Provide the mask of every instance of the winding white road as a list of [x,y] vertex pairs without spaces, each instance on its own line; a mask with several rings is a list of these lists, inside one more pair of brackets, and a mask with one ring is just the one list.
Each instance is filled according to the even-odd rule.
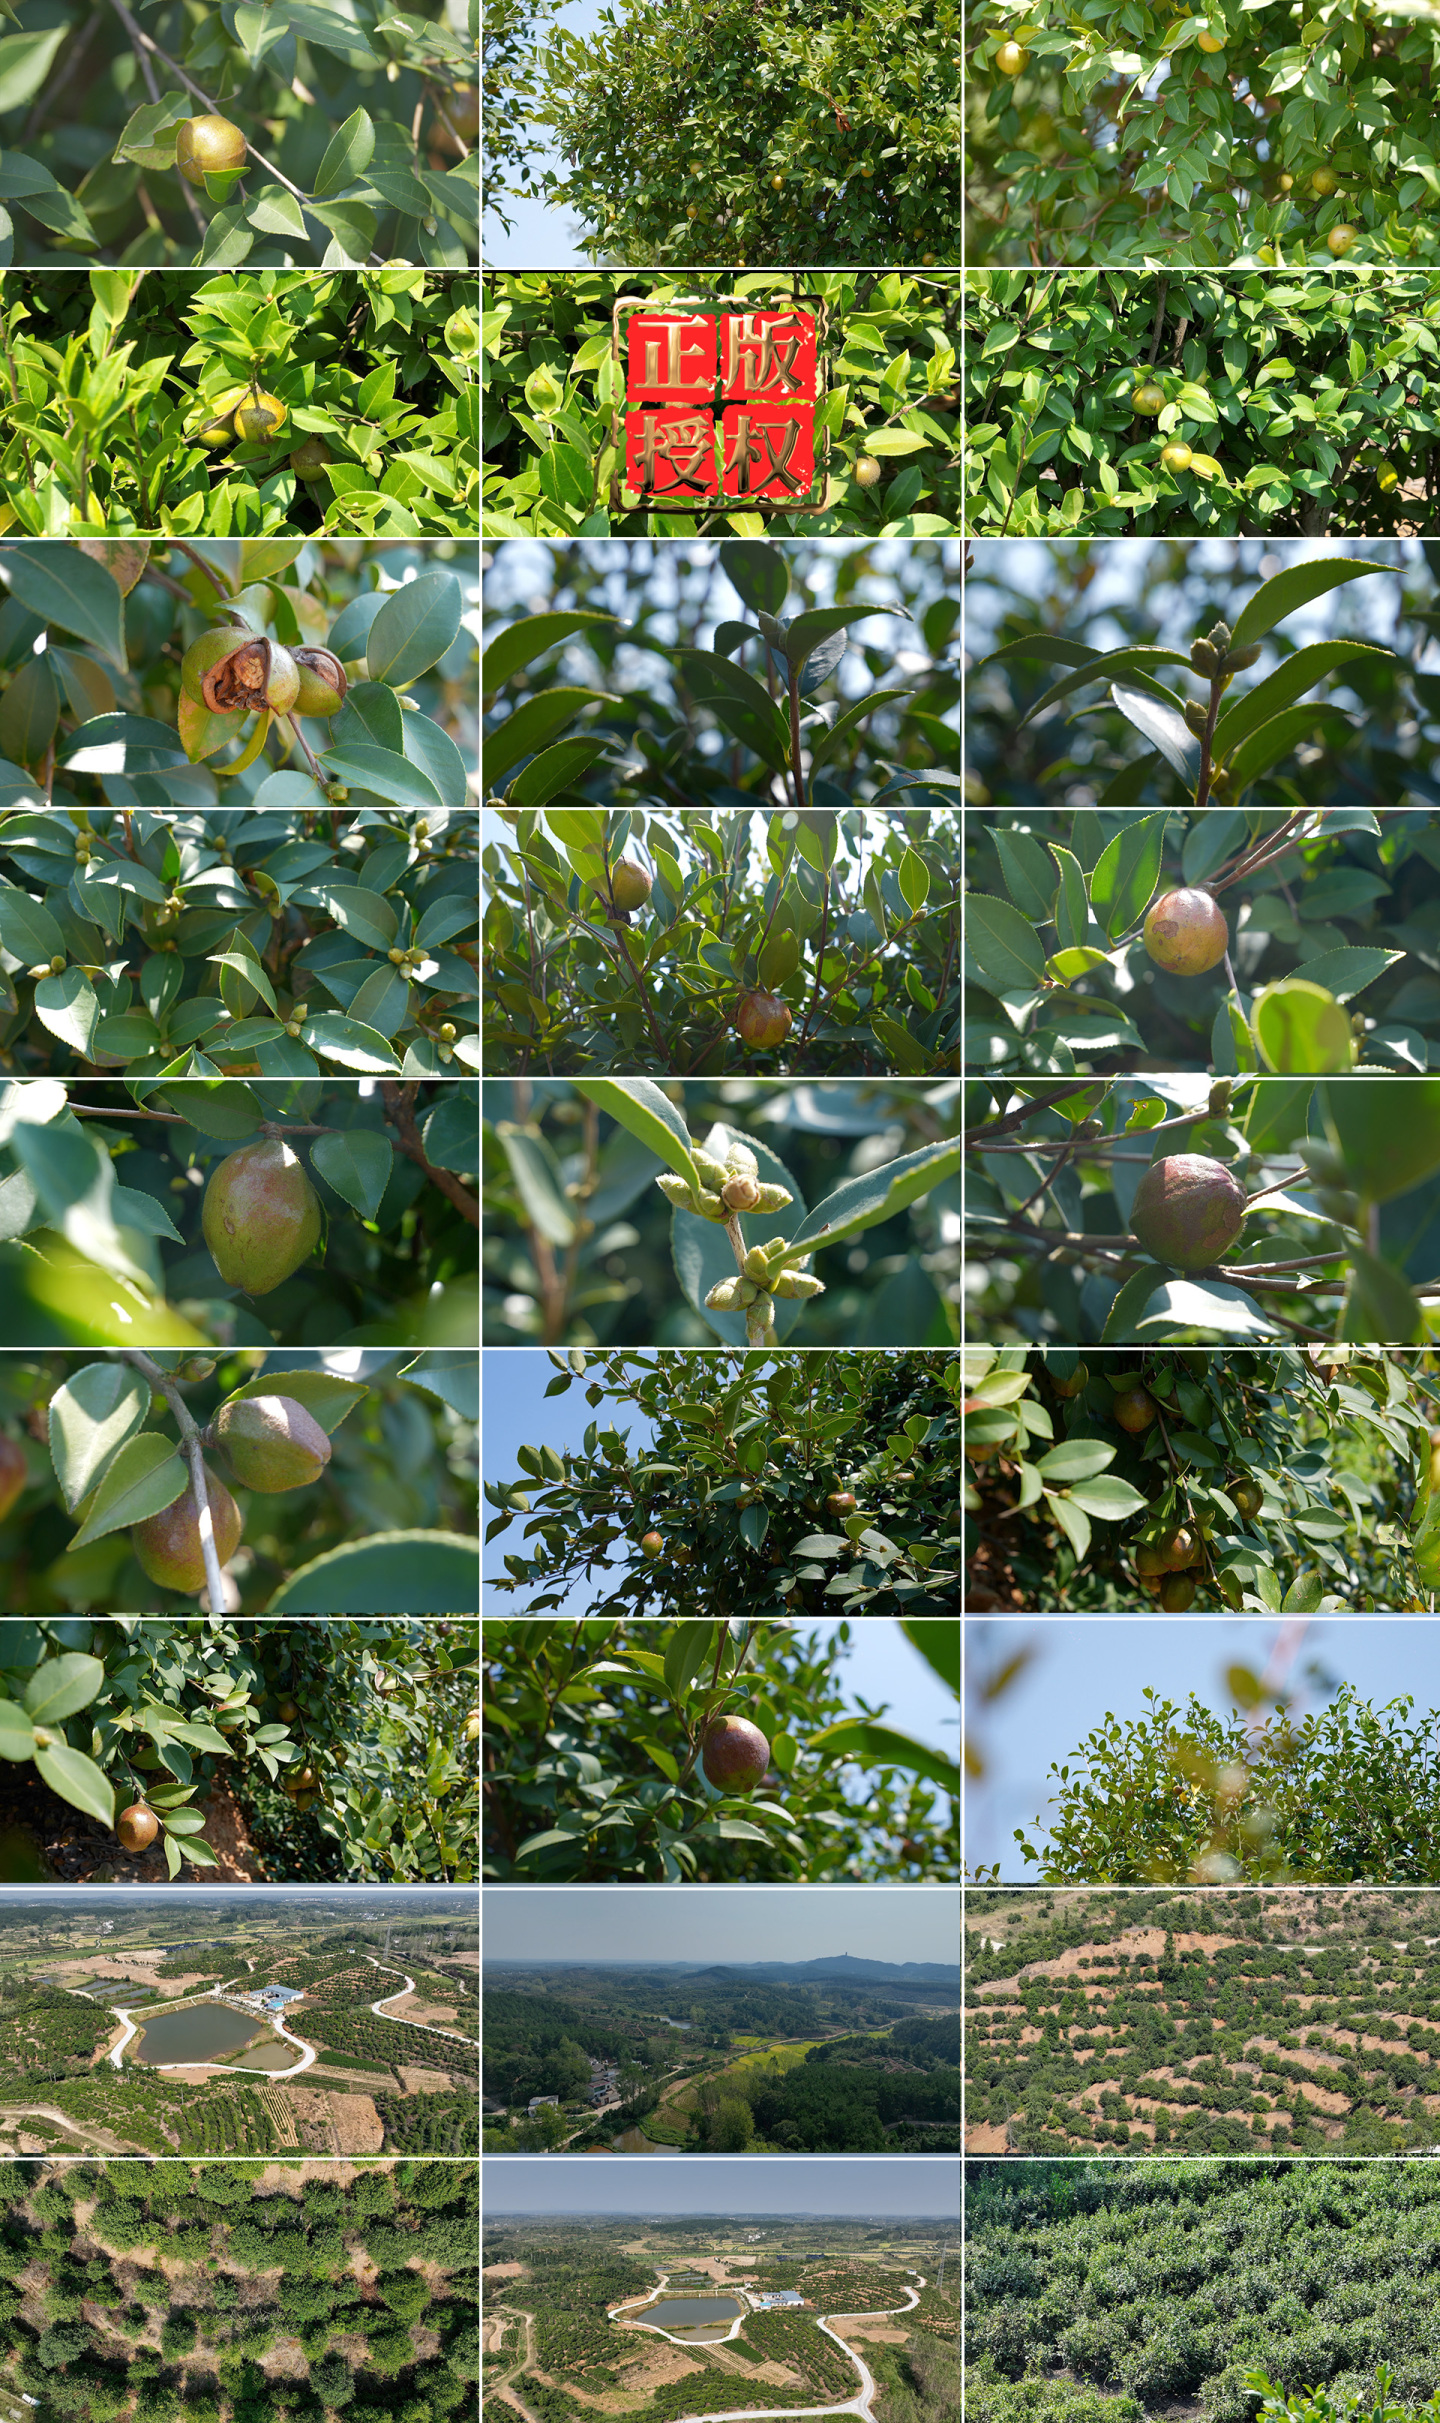
[[[753,2407],[683,2416],[676,2423],[789,2423],[791,2419],[854,2415],[864,2423],[876,2423],[872,2405],[877,2385],[862,2357],[839,2336],[824,2316],[816,2316],[817,2328],[843,2350],[860,2375],[861,2387],[854,2399],[838,2404],[800,2408],[770,2409]],[[927,2281],[916,2273],[916,2287],[907,2290],[908,2303],[899,2308],[861,2314],[842,2309],[847,2319],[884,2319],[913,2310]],[[653,2325],[643,2325],[680,2346],[698,2344],[677,2339]],[[662,2295],[668,2283],[668,2276],[662,2276],[658,2290],[652,2292],[652,2298]],[[725,2344],[746,2317],[742,2315],[725,2340],[710,2344]],[[643,2323],[643,2310],[630,2318]],[[612,2315],[625,2309],[615,2308]]]
[[368,2007],[372,2013],[396,2024],[407,2024],[419,2027],[428,2033],[442,2036],[466,2045],[468,2049],[474,2049],[474,2042],[456,2030],[444,2028],[385,2010],[384,2004],[414,1989],[414,1980],[402,1972],[388,1969],[371,1955],[363,1956],[381,1972],[401,1976],[402,1985]]

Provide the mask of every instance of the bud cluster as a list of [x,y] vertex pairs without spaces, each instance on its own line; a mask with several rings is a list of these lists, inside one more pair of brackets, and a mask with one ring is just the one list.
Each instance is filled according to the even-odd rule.
[[1237,649],[1233,647],[1230,626],[1218,619],[1209,634],[1192,642],[1190,660],[1193,671],[1211,681],[1227,677],[1256,663],[1260,653],[1259,643]]
[[807,1299],[823,1291],[823,1282],[802,1268],[790,1269],[783,1266],[791,1241],[780,1235],[746,1251],[742,1274],[718,1283],[704,1298],[708,1309],[749,1308],[764,1300],[766,1327],[774,1318],[771,1298],[778,1297]]
[[693,1148],[692,1155],[701,1183],[697,1191],[679,1174],[663,1173],[656,1182],[672,1204],[706,1219],[726,1223],[741,1212],[773,1212],[786,1208],[794,1199],[783,1186],[759,1181],[757,1157],[749,1147],[737,1141],[731,1145],[725,1162],[702,1148]]

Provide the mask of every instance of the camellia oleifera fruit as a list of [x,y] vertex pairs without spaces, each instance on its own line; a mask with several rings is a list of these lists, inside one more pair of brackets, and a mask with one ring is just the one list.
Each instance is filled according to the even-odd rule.
[[748,1719],[734,1714],[715,1719],[705,1733],[700,1760],[705,1777],[714,1789],[723,1793],[751,1792],[769,1766],[770,1743],[758,1726]]
[[1195,1563],[1201,1554],[1199,1538],[1189,1527],[1181,1525],[1172,1530],[1163,1537],[1160,1543],[1168,1569],[1181,1570]]
[[303,716],[332,717],[344,702],[348,687],[348,679],[343,665],[329,648],[310,646],[293,651],[299,678],[299,687],[294,710]]
[[[653,886],[653,879],[648,871],[637,862],[622,858],[610,870],[609,904],[617,910],[627,914],[642,907],[649,899]],[[592,888],[603,899],[603,891],[597,886]]]
[[282,1138],[268,1138],[243,1146],[223,1160],[211,1176],[205,1192],[202,1216],[204,1238],[223,1280],[252,1296],[267,1294],[284,1282],[315,1250],[321,1234],[321,1206],[306,1171],[292,1148]]
[[262,1493],[279,1493],[311,1484],[321,1476],[331,1457],[331,1442],[326,1432],[303,1406],[288,1396],[280,1394],[234,1399],[221,1407],[214,1424],[215,1435],[241,1485]]
[[[161,1511],[132,1526],[130,1537],[135,1554],[146,1575],[160,1586],[185,1595],[196,1595],[206,1588],[206,1575],[193,1487],[188,1486],[182,1495]],[[204,1466],[204,1474],[218,1561],[223,1568],[238,1547],[243,1527],[239,1509],[223,1484]]]
[[826,1511],[837,1517],[847,1516],[857,1511],[857,1501],[853,1493],[845,1491],[828,1494],[825,1501]]
[[1259,1514],[1263,1501],[1263,1490],[1259,1484],[1249,1479],[1242,1479],[1230,1485],[1228,1491],[1240,1514],[1247,1520],[1252,1520]]
[[734,1013],[733,1024],[742,1041],[752,1050],[766,1050],[776,1048],[785,1041],[793,1022],[792,1011],[780,996],[763,991],[755,991],[742,996]]
[[143,1802],[136,1802],[122,1811],[116,1821],[116,1836],[122,1848],[128,1853],[135,1854],[143,1851],[154,1841],[159,1830],[159,1821],[154,1811]]
[[334,458],[324,439],[315,435],[304,437],[288,456],[289,467],[302,479],[311,482],[322,480]]
[[652,1563],[658,1561],[664,1551],[665,1542],[662,1535],[655,1531],[648,1531],[642,1538],[640,1542],[641,1551],[646,1560]]
[[1219,964],[1228,950],[1229,936],[1226,918],[1211,893],[1199,887],[1180,887],[1161,896],[1151,906],[1144,921],[1144,942],[1147,953],[1156,964],[1168,973],[1189,977],[1205,973]]
[[28,1467],[24,1451],[18,1442],[7,1435],[0,1434],[0,1522],[7,1517],[25,1488],[28,1476]]
[[1137,1435],[1148,1429],[1155,1419],[1158,1410],[1155,1401],[1143,1387],[1136,1386],[1117,1394],[1111,1409],[1118,1424],[1129,1433]]
[[296,706],[300,689],[300,675],[296,660],[288,649],[261,636],[236,640],[232,633],[232,646],[205,669],[200,681],[202,700],[212,713],[257,713],[266,708],[283,714]]
[[1171,1572],[1160,1592],[1160,1605],[1167,1612],[1183,1612],[1192,1605],[1196,1594],[1196,1582],[1188,1572]]
[[1165,399],[1163,389],[1153,381],[1146,381],[1136,388],[1132,395],[1132,410],[1135,414],[1150,417],[1157,416],[1164,407]]
[[1247,1207],[1244,1191],[1225,1164],[1201,1155],[1177,1154],[1152,1162],[1142,1178],[1131,1207],[1131,1229],[1143,1248],[1155,1260],[1189,1272],[1211,1267],[1232,1247],[1240,1233]]
[[247,157],[247,143],[242,131],[233,123],[217,113],[205,113],[186,120],[179,128],[176,143],[176,165],[183,177],[194,186],[202,186],[206,176],[233,172],[243,167]]

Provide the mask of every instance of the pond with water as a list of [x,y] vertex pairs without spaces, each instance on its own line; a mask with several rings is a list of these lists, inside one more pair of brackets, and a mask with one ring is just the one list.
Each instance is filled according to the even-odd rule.
[[744,2310],[738,2300],[728,2297],[695,2297],[676,2299],[666,2298],[631,2317],[664,2329],[699,2325],[731,2320]]
[[127,2048],[127,2058],[149,2066],[220,2060],[245,2048],[260,2032],[255,2018],[214,2002],[204,2002],[179,2009],[158,2012],[144,2019],[141,2036]]
[[681,2150],[677,2145],[656,2143],[650,2139],[640,2127],[632,2126],[612,2140],[612,2150],[630,2153],[677,2155]]

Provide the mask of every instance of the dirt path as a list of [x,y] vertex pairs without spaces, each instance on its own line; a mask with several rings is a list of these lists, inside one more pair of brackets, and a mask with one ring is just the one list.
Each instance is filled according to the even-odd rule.
[[534,2316],[519,2309],[507,2309],[514,2314],[519,2314],[525,2324],[525,2351],[521,2360],[498,2382],[492,2381],[486,2394],[500,2398],[529,2423],[540,2423],[511,2385],[521,2374],[534,2366]]
[[79,2124],[53,2107],[0,2105],[0,2125],[7,2126],[26,2117],[45,2117],[70,2135],[105,2152],[129,2154],[135,2150],[131,2144],[108,2130],[91,2124]]

